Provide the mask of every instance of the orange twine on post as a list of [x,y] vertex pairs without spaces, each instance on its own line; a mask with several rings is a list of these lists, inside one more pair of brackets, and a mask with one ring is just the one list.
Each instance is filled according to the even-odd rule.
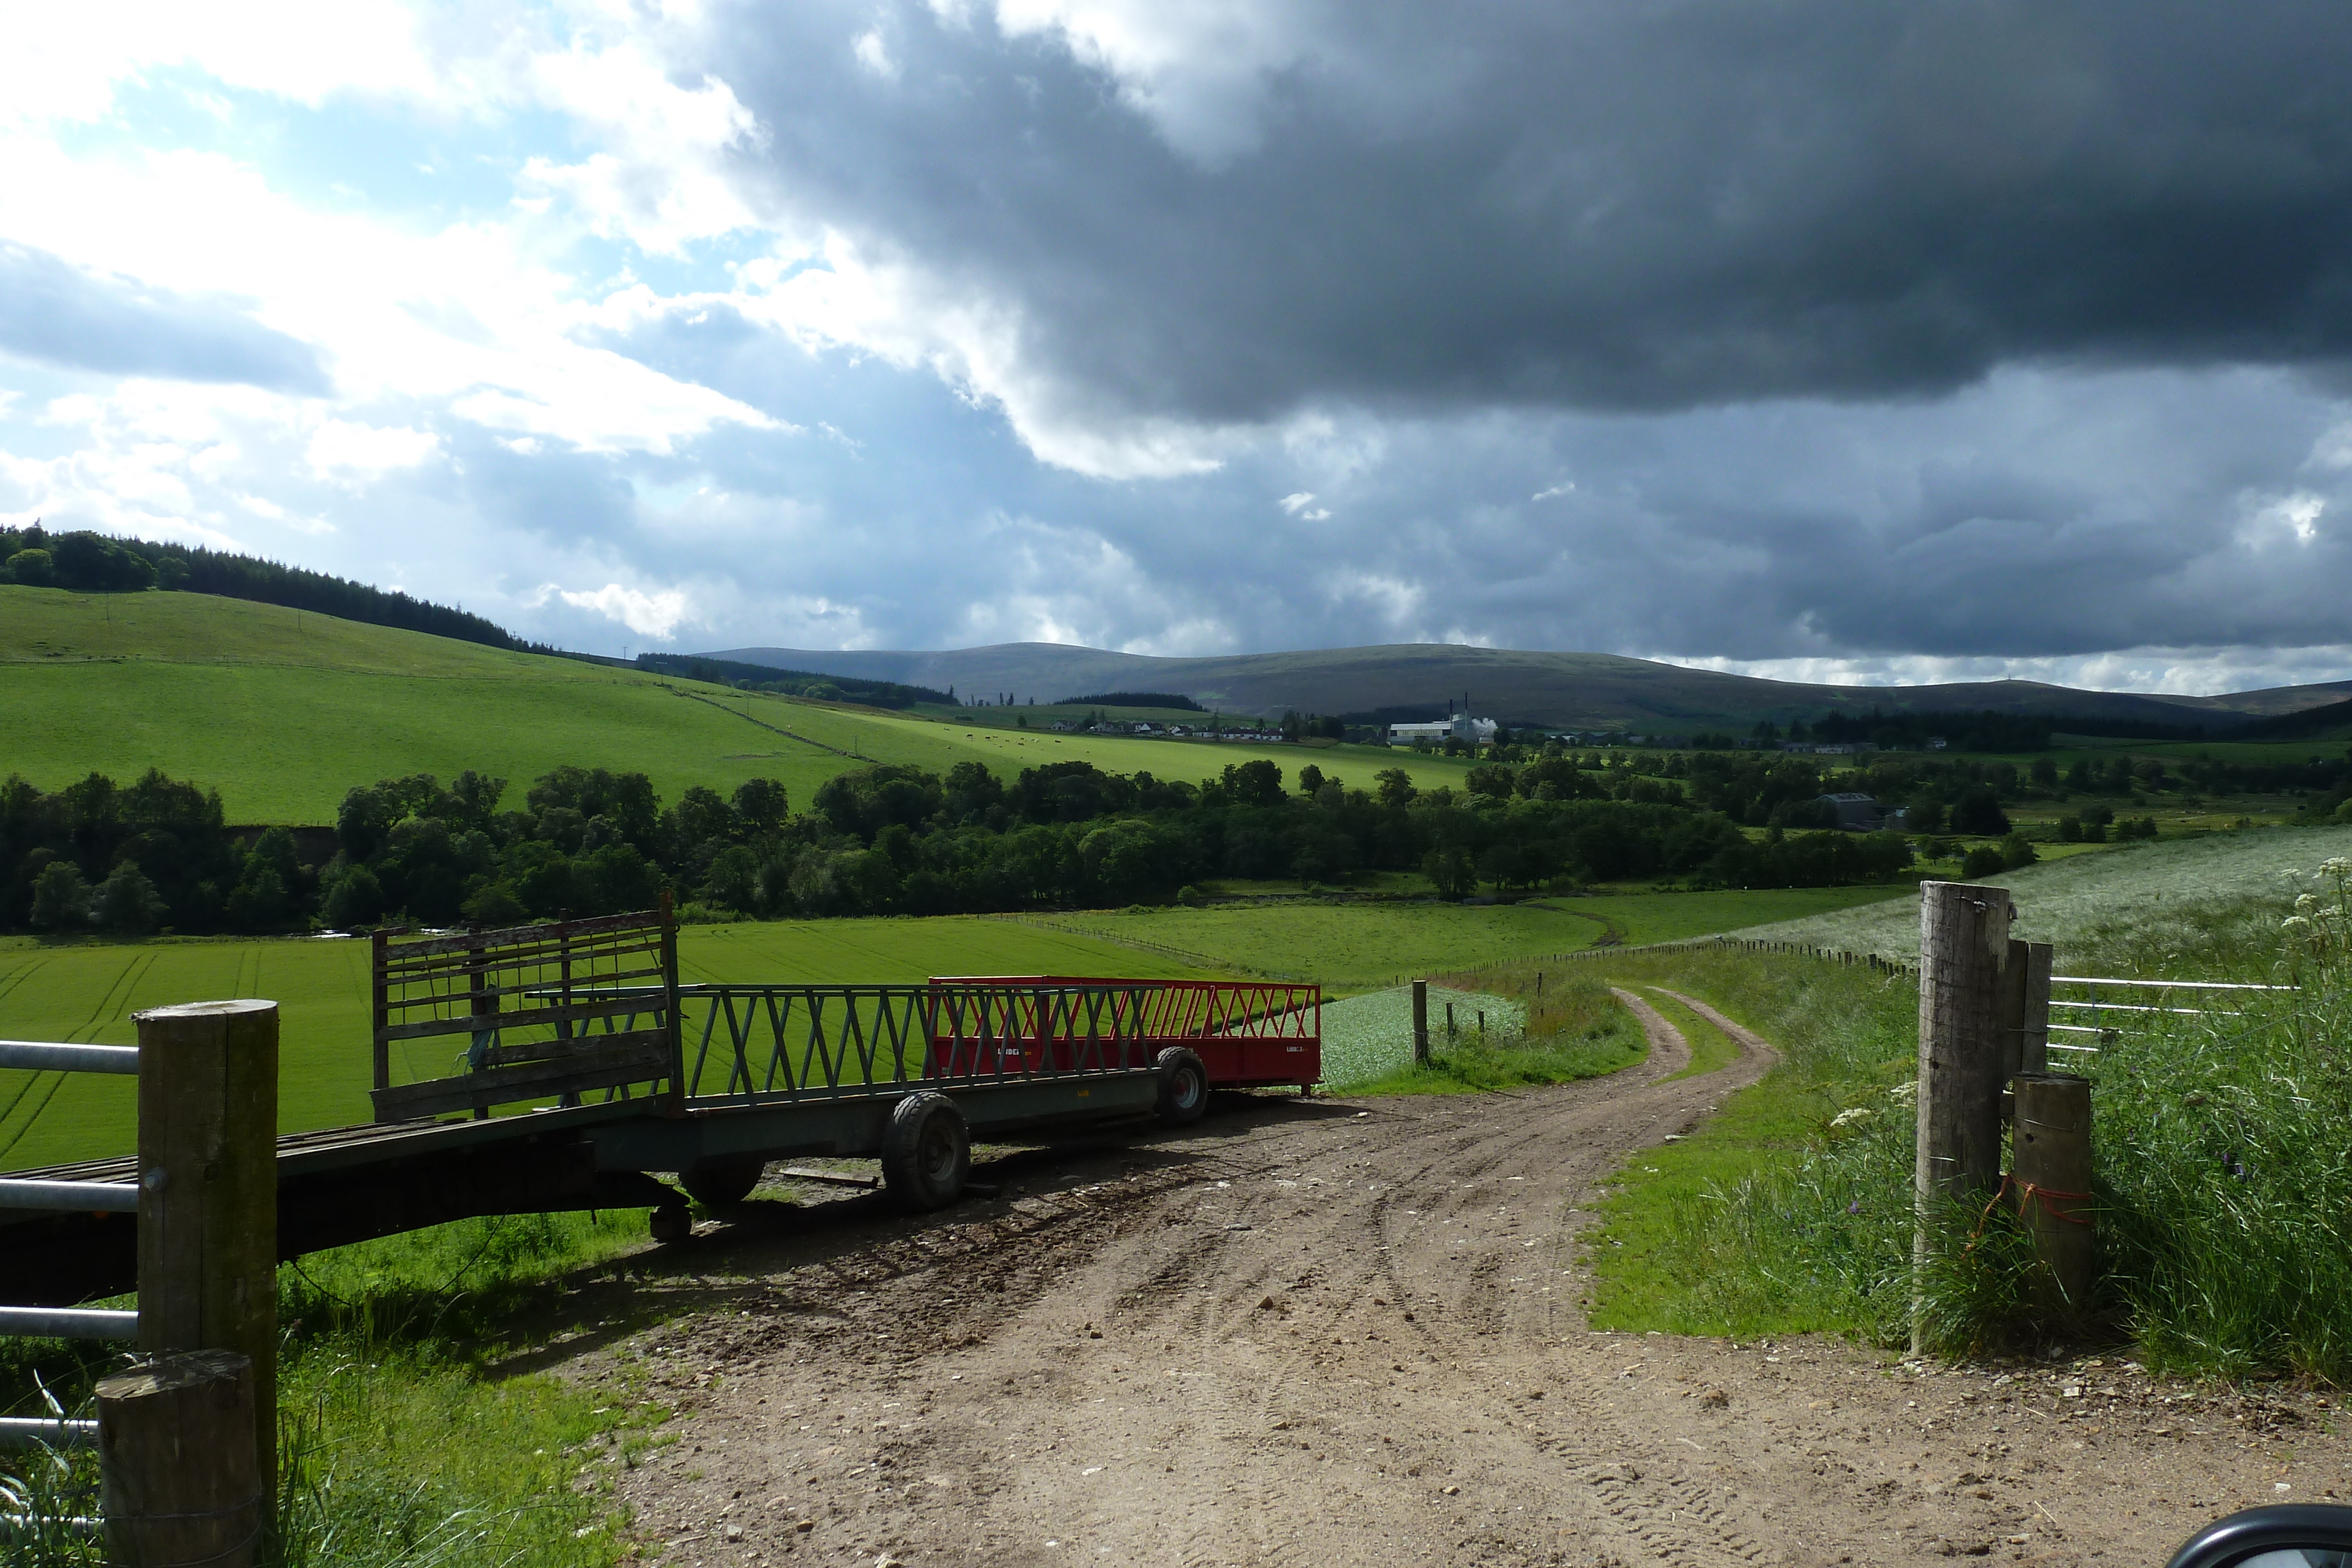
[[[2053,1207],[2053,1199],[2062,1203],[2085,1203],[2093,1201],[2094,1194],[2053,1189],[2030,1181],[2015,1183],[2020,1194],[2020,1212],[2027,1206],[2038,1202],[2045,1215],[2063,1222],[2088,1226],[2094,1222],[2088,1218]],[[1993,1209],[2011,1189],[2013,1179],[2011,1173],[2003,1173],[2000,1183],[1982,1210],[1964,1252],[1972,1252],[1981,1239],[1983,1228]]]

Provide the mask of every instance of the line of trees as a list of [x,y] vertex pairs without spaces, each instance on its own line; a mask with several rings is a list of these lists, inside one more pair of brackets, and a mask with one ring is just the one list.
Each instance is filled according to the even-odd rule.
[[646,653],[636,657],[636,665],[717,685],[820,700],[839,701],[890,709],[907,709],[920,704],[953,704],[952,693],[906,684],[792,670],[699,655]]
[[753,779],[727,797],[698,785],[665,806],[644,774],[563,767],[534,781],[515,803],[505,780],[468,771],[447,782],[423,774],[352,789],[340,806],[331,836],[281,828],[240,835],[225,824],[217,793],[152,772],[125,788],[98,774],[50,794],[13,777],[0,790],[0,852],[11,870],[0,903],[0,926],[52,933],[276,932],[403,922],[488,925],[646,907],[667,885],[708,913],[768,916],[981,912],[1165,902],[1217,875],[1339,885],[1366,872],[1422,870],[1447,898],[1623,880],[1673,879],[1698,886],[1814,885],[1892,877],[1912,858],[1900,835],[1773,831],[1753,841],[1729,819],[1652,779],[1583,771],[1571,759],[1474,769],[1467,790],[1419,791],[1401,768],[1353,789],[1308,764],[1287,788],[1280,767],[1261,758],[1197,785],[1065,762],[1027,769],[1009,783],[974,762],[939,774],[907,765],[871,766],[829,779],[796,814],[781,782]]
[[158,589],[205,593],[294,608],[360,622],[418,632],[515,651],[556,653],[559,649],[518,639],[484,617],[362,583],[249,556],[186,545],[109,537],[88,531],[50,533],[37,523],[26,528],[0,528],[0,581],[89,592],[130,592]]

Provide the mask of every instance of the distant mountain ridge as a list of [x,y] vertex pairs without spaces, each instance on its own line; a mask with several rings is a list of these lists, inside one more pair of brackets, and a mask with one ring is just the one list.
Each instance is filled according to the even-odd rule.
[[1051,643],[1024,643],[947,651],[814,650],[753,647],[714,652],[706,657],[856,678],[1048,702],[1071,691],[1126,688],[1182,693],[1214,709],[1274,716],[1287,708],[1339,715],[1466,699],[1480,716],[1569,727],[1618,727],[1673,734],[1819,716],[1825,712],[1979,712],[2063,715],[2131,724],[2208,727],[2218,734],[2243,723],[2340,701],[2352,694],[2352,682],[2276,688],[2214,696],[2099,692],[2015,680],[1907,686],[1847,686],[1774,681],[1612,654],[1487,649],[1448,644],[1404,644],[1197,658],[1168,658]]

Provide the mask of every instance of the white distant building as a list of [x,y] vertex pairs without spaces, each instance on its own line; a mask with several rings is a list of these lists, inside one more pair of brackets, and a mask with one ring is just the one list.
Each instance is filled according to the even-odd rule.
[[1475,746],[1491,745],[1498,728],[1497,721],[1473,717],[1465,715],[1448,720],[1398,724],[1390,727],[1389,744],[1409,746],[1424,741],[1433,745],[1441,745],[1449,738]]

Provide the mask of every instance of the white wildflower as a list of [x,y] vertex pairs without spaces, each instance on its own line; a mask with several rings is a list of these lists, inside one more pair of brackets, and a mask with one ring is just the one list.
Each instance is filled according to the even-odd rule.
[[1844,1110],[1831,1119],[1829,1125],[1832,1128],[1843,1128],[1852,1126],[1873,1119],[1875,1113],[1871,1108],[1857,1106]]
[[2316,895],[2309,893],[2299,894],[2294,903],[2294,910],[2298,915],[2308,915],[2318,908],[2319,901]]
[[2281,924],[2282,931],[2291,936],[2301,937],[2314,930],[2314,921],[2302,915],[2287,916]]
[[1918,1091],[1918,1084],[1916,1079],[1895,1086],[1887,1091],[1889,1098],[1898,1102],[1908,1103],[1915,1101]]

